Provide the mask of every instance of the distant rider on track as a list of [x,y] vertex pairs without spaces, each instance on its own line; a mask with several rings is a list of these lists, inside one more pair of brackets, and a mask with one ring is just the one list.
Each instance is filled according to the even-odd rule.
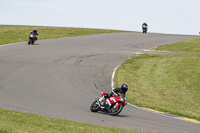
[[34,30],[32,32],[35,36],[36,34],[36,41],[38,38],[38,32],[35,27]]
[[148,27],[148,26],[146,22],[145,21],[142,25],[143,34],[144,32],[146,35]]

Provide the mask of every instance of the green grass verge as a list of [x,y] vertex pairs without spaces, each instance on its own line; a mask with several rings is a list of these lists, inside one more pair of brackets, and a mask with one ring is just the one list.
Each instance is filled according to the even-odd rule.
[[197,39],[188,40],[174,43],[170,44],[168,44],[160,46],[157,47],[156,50],[166,51],[179,52],[185,52],[189,53],[187,52],[194,53],[200,53],[200,38],[195,38]]
[[74,133],[121,133],[119,132],[128,133],[138,133],[140,132],[126,130],[114,128],[110,128],[101,126],[96,126],[82,123],[74,122],[67,120],[56,119],[43,116],[36,115],[18,112],[16,111],[10,111],[2,109],[0,109],[0,133],[9,133],[13,132],[20,133],[54,133],[52,132],[59,133],[63,132]]
[[116,86],[120,86],[123,83],[127,83],[129,86],[129,90],[127,93],[127,101],[138,106],[142,107],[146,107],[170,113],[177,115],[184,116],[200,120],[200,74],[200,55],[184,55],[162,54],[143,54],[140,56],[136,56],[126,60],[117,71],[115,76],[115,80]]
[[64,37],[76,36],[87,35],[97,34],[110,33],[127,32],[128,31],[113,30],[99,29],[95,29],[77,28],[59,27],[52,27],[34,26],[25,26],[7,25],[0,25],[0,45],[5,44],[13,43],[18,42],[28,41],[28,37],[30,32],[35,28],[37,28],[39,34],[38,38],[39,40],[42,39],[57,38]]

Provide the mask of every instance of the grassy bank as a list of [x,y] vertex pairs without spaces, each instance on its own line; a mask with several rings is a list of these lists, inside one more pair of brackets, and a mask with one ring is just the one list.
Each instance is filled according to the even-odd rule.
[[24,26],[6,25],[0,25],[0,45],[5,44],[13,43],[18,42],[28,41],[28,36],[31,31],[35,28],[38,30],[39,34],[38,38],[40,39],[38,40],[43,39],[55,38],[66,37],[74,36],[89,35],[96,34],[111,33],[124,32],[126,31],[113,30],[99,29],[95,29],[77,28],[59,27],[52,27],[34,26]]
[[[126,60],[117,71],[115,76],[115,80],[116,86],[120,86],[123,82],[128,84],[130,88],[127,94],[127,100],[131,103],[137,105],[141,107],[146,107],[166,112],[177,115],[184,116],[200,120],[200,71],[200,55],[190,55],[158,54],[144,54],[139,56],[135,56],[131,58]],[[200,45],[200,39],[191,40],[162,46],[157,48],[159,50],[173,51],[182,52],[199,52]],[[173,46],[177,44],[179,46]],[[183,46],[185,48],[179,48]]]
[[155,50],[167,51],[176,52],[183,52],[196,53],[200,53],[200,38],[195,38],[197,39],[188,40],[174,43],[170,44],[163,45],[156,48]]
[[2,109],[0,109],[0,133],[9,133],[13,132],[18,133],[16,132],[23,133],[55,133],[53,132],[58,133],[64,132],[71,133],[121,133],[119,132],[128,133],[138,133],[140,132],[125,130],[115,128],[111,128],[99,126],[95,126],[87,124],[69,121],[67,120],[55,119],[47,117],[30,114],[23,113],[14,111],[10,111]]

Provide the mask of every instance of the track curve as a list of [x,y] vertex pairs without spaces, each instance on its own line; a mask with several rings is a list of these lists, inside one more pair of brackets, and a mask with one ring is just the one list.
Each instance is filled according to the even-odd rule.
[[35,113],[52,117],[71,119],[71,120],[93,124],[114,127],[147,131],[154,132],[199,133],[200,129],[200,125],[155,114],[138,109],[130,106],[126,106],[120,115],[115,117],[104,114],[90,112],[89,107],[93,101],[95,96],[99,96],[101,91],[110,92],[111,77],[114,68],[130,56],[135,53],[141,50],[168,43],[196,38],[200,36],[173,35],[161,34],[146,34],[146,35],[139,33],[112,33],[110,34],[92,35],[86,36],[70,37],[54,39],[40,40],[34,45],[28,45],[24,42],[8,46],[0,47],[0,106],[5,108],[18,110],[24,112]]

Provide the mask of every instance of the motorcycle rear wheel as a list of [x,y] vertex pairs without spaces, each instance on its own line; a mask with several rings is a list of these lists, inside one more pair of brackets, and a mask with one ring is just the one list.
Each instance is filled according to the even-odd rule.
[[96,99],[92,104],[91,103],[90,110],[93,112],[98,112],[100,107],[99,106],[97,103]]
[[110,115],[115,116],[117,115],[122,111],[123,107],[122,105],[118,105],[118,107],[116,109],[114,108],[116,104],[112,105],[114,106],[111,106],[109,113]]

